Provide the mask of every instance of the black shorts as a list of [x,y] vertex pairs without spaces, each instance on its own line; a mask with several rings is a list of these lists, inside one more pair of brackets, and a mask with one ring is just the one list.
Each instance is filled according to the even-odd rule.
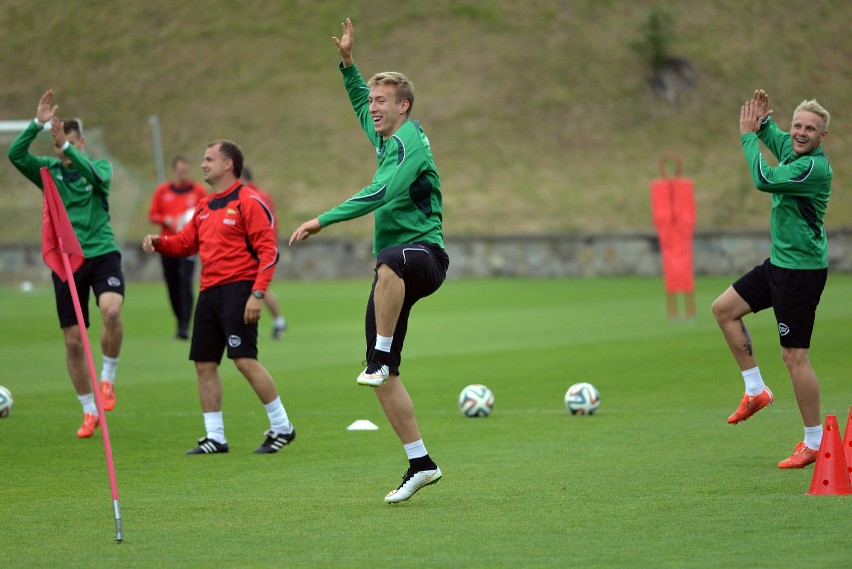
[[[393,335],[389,367],[390,372],[398,374],[401,361],[401,354],[407,330],[410,311],[418,300],[434,293],[444,281],[449,264],[449,258],[445,250],[438,245],[426,243],[417,243],[389,247],[380,251],[377,257],[376,271],[380,265],[385,264],[405,282],[405,299]],[[374,296],[378,276],[376,272],[367,306],[365,319],[366,357],[368,362],[375,347],[376,335]]]
[[743,276],[732,285],[734,289],[747,303],[754,313],[772,306],[778,326],[780,345],[789,348],[809,348],[815,320],[815,313],[827,280],[827,269],[805,270],[794,270],[782,268],[772,265],[767,258],[764,263]]
[[[105,292],[115,292],[124,297],[125,293],[125,285],[120,253],[116,251],[85,260],[74,274],[74,281],[80,304],[86,328],[89,328],[89,289],[94,292],[96,305],[101,294]],[[78,324],[69,282],[62,282],[57,273],[52,273],[57,311],[61,329]]]
[[200,292],[196,303],[189,359],[198,362],[213,362],[220,363],[226,346],[229,359],[244,358],[257,359],[258,351],[257,347],[258,329],[257,324],[245,324],[244,317],[246,303],[250,299],[253,281],[239,281],[209,288]]

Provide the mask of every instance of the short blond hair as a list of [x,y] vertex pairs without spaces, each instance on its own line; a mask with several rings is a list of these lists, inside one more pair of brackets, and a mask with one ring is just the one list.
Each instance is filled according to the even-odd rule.
[[811,99],[809,100],[804,100],[798,105],[793,114],[794,119],[797,114],[802,111],[810,112],[820,116],[823,122],[823,131],[827,131],[828,129],[830,117],[830,113],[815,100],[817,99]]
[[368,87],[371,88],[378,84],[383,85],[388,84],[396,86],[397,96],[397,103],[405,100],[409,101],[409,106],[406,115],[409,116],[414,103],[414,87],[413,82],[401,73],[392,71],[378,73],[371,77],[367,83]]

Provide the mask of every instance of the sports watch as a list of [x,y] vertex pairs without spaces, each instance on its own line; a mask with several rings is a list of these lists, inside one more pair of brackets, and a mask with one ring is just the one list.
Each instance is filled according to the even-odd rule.
[[265,295],[264,291],[257,289],[259,290],[254,290],[251,292],[252,296],[253,296],[259,299],[264,299]]

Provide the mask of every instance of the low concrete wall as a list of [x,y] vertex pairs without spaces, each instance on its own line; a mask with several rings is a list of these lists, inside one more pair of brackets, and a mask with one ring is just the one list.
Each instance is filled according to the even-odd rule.
[[[451,262],[448,278],[503,276],[508,277],[544,277],[641,275],[656,276],[661,274],[659,242],[654,232],[617,234],[570,234],[527,236],[468,236],[446,237],[446,244]],[[370,241],[335,238],[312,238],[291,248],[282,243],[278,278],[305,280],[370,277],[374,264]],[[769,237],[766,231],[743,232],[697,232],[694,241],[694,268],[696,275],[738,275],[762,262],[769,254]],[[40,244],[0,246],[0,277],[5,282],[48,281],[51,275],[41,259]],[[137,244],[128,244],[123,250],[123,265],[128,281],[161,280],[161,268],[158,255],[145,255]],[[830,271],[852,272],[852,229],[829,230]]]

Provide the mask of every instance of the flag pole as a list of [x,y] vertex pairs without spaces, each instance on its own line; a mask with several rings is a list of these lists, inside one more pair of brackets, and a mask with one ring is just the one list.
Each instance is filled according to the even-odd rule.
[[[106,459],[116,527],[116,542],[123,543],[123,532],[118,491],[113,458],[106,417],[101,396],[87,331],[73,275],[74,272],[63,239],[63,231],[56,230],[60,227],[60,210],[65,213],[64,207],[60,199],[53,179],[48,169],[43,167],[41,173],[45,192],[44,196],[49,214],[49,222],[53,225],[57,248],[61,255],[65,276],[69,285],[88,366],[99,417]],[[72,231],[70,235],[76,239]],[[66,218],[65,222],[70,225]]]
[[[123,534],[119,499],[114,464],[105,411],[104,411],[91,349],[82,312],[70,262],[67,253],[62,252],[62,259],[67,273],[73,276],[68,281],[71,292],[86,357],[98,411],[107,464],[110,488],[112,497],[116,529],[116,541],[119,543],[123,542]],[[62,245],[61,237],[59,237],[60,249]]]

